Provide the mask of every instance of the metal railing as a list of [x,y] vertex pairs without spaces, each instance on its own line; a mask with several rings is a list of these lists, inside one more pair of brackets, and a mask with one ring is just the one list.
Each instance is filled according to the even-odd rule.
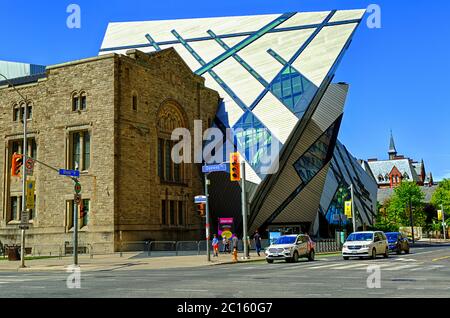
[[340,243],[335,240],[331,239],[321,239],[316,242],[316,253],[322,253],[337,252],[341,251],[342,247]]

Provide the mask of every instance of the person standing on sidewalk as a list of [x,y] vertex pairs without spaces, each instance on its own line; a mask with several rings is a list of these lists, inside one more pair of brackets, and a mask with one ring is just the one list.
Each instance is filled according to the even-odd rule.
[[258,234],[258,230],[256,230],[254,236],[253,236],[255,244],[257,255],[260,256],[261,246],[261,237],[259,233]]
[[238,240],[237,236],[233,236],[232,239],[232,248],[233,252],[235,248],[237,251],[238,247]]
[[212,241],[212,245],[214,253],[213,257],[218,257],[219,241],[216,234],[214,234],[214,237]]

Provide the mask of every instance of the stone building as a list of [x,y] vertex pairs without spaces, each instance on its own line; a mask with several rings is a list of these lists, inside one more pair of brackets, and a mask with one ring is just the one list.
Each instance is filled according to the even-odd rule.
[[[174,164],[170,156],[172,146],[171,133],[174,128],[185,127],[193,134],[194,120],[201,119],[205,130],[214,118],[220,100],[218,93],[205,87],[203,78],[193,73],[173,48],[151,54],[145,54],[136,50],[127,51],[126,55],[112,54],[47,67],[46,74],[15,80],[15,85],[28,100],[26,105],[6,82],[0,82],[0,160],[0,240],[5,244],[20,243],[21,179],[11,176],[11,157],[14,152],[22,153],[23,107],[28,107],[29,155],[46,164],[59,169],[78,169],[81,173],[83,213],[79,214],[80,244],[93,247],[94,251],[107,252],[118,251],[120,236],[124,242],[147,240],[199,240],[204,227],[203,221],[196,211],[193,197],[204,192],[200,167],[194,164]],[[27,232],[27,246],[51,250],[56,250],[72,241],[73,229],[73,211],[79,207],[74,203],[74,182],[37,162],[32,178],[36,181],[36,208],[30,212],[30,228]]]

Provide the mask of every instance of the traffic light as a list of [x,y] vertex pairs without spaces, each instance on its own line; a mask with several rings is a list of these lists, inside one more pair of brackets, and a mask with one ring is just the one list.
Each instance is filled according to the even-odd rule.
[[20,170],[23,165],[23,155],[15,153],[14,153],[12,157],[11,174],[11,175],[15,177],[20,176]]
[[230,177],[231,181],[240,181],[241,178],[240,173],[240,163],[239,154],[237,153],[232,153],[230,156]]
[[204,203],[201,203],[197,204],[197,211],[201,217],[204,217],[206,215],[205,211],[206,207],[206,204]]

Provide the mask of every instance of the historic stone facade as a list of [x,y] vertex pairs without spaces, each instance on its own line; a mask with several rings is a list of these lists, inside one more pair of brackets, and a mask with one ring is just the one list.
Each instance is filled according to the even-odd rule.
[[[55,168],[80,169],[84,212],[80,217],[80,244],[93,248],[94,252],[111,252],[119,249],[120,239],[124,242],[147,240],[201,240],[202,220],[195,211],[193,196],[204,193],[200,166],[193,164],[175,165],[168,156],[173,145],[170,132],[177,127],[187,127],[193,136],[194,120],[201,119],[205,130],[215,115],[219,102],[218,94],[204,86],[204,78],[193,74],[173,48],[149,55],[135,50],[128,51],[125,55],[112,54],[48,67],[46,76],[34,82],[16,86],[27,99],[31,115],[28,121],[30,144],[28,152],[38,160]],[[32,178],[36,180],[36,208],[31,214],[30,228],[27,232],[27,246],[43,250],[57,250],[72,241],[74,198],[73,181],[37,162]],[[22,152],[20,142],[22,138],[21,99],[8,85],[0,87],[0,148],[0,241],[7,244],[19,243],[21,179],[11,176],[11,157],[14,152]]]

